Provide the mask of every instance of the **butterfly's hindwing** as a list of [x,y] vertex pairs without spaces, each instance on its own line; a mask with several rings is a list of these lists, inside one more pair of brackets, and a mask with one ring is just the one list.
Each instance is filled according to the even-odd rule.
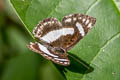
[[54,62],[54,63],[66,66],[68,66],[70,63],[69,59],[67,57],[66,51],[65,53],[61,53],[61,54],[56,52],[55,49],[52,49],[54,48],[47,45],[41,45],[40,43],[36,42],[34,43],[30,43],[27,47],[31,50],[40,54],[45,58]]
[[62,24],[65,29],[65,27],[70,28],[74,28],[74,34],[73,35],[69,35],[63,36],[62,41],[62,48],[66,49],[67,50],[71,49],[77,42],[85,36],[95,23],[96,21],[96,19],[92,17],[86,15],[80,14],[73,14],[71,15],[65,16],[62,21]]

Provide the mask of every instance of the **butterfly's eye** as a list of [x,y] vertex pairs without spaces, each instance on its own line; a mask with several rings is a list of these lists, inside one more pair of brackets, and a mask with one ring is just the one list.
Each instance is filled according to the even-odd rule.
[[56,48],[56,51],[59,53],[64,53],[65,51],[64,50],[60,48]]

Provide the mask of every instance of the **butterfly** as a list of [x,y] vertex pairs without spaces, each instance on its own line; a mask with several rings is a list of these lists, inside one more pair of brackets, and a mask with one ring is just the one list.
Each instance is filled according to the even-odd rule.
[[49,18],[42,20],[44,21],[39,22],[39,24],[33,29],[33,33],[36,40],[36,42],[29,42],[31,43],[27,45],[28,48],[34,52],[41,54],[43,57],[54,62],[55,63],[61,65],[66,66],[70,65],[70,59],[69,61],[67,51],[74,47],[74,45],[78,43],[91,29],[95,23],[96,21],[96,19],[87,15],[81,14],[71,14],[67,16],[64,16],[63,20],[62,18],[62,22],[59,21],[55,18]]

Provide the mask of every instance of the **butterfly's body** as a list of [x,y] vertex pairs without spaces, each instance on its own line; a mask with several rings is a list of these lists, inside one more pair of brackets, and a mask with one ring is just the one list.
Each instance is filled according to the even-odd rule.
[[33,51],[39,53],[44,57],[58,64],[66,66],[70,65],[70,62],[67,56],[68,55],[67,52],[69,50],[81,39],[83,38],[92,27],[95,24],[96,20],[95,18],[87,16],[88,15],[78,14],[72,14],[74,15],[65,16],[62,21],[61,23],[55,18],[49,18],[44,20],[37,25],[33,31],[33,33],[36,39],[42,43],[37,42],[28,44],[28,48],[29,48]]

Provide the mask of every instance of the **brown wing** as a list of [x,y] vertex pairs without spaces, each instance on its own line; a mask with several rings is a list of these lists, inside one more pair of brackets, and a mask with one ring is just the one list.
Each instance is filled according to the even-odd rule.
[[59,34],[58,30],[62,28],[62,24],[55,18],[48,18],[40,22],[37,26],[36,28],[35,26],[35,30],[34,28],[33,33],[35,37],[38,41],[44,42],[50,44],[52,46],[56,47],[60,47],[60,45],[61,39],[57,37],[60,37],[58,36]]
[[59,50],[55,51],[57,50],[52,47],[47,45],[41,45],[41,44],[37,42],[33,43],[32,42],[28,45],[27,46],[28,48],[33,51],[40,54],[45,58],[52,61],[57,64],[61,65],[66,66],[70,65],[70,62],[67,56],[66,52],[61,52],[61,53],[57,51]]
[[81,14],[74,14],[66,16],[65,16],[62,21],[62,24],[64,28],[74,28],[74,34],[72,35],[67,35],[62,37],[62,44],[61,42],[62,48],[63,48],[67,50],[71,49],[78,41],[84,37],[93,26],[95,24],[96,20],[95,18],[85,15]]

